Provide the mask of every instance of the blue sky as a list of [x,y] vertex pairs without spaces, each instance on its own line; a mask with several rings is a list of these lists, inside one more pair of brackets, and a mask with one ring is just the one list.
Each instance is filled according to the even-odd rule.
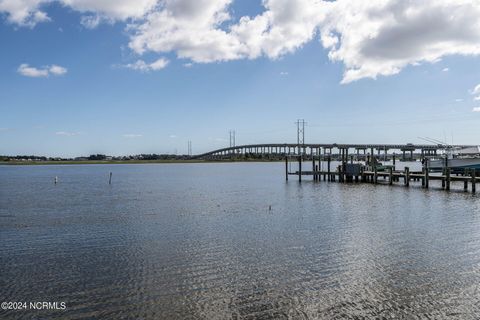
[[[0,154],[31,154],[68,157],[100,153],[115,155],[146,153],[187,153],[187,140],[192,140],[194,154],[228,145],[229,130],[236,130],[237,144],[296,141],[296,118],[307,120],[306,141],[322,143],[424,143],[417,137],[427,137],[467,144],[480,144],[480,101],[474,99],[480,95],[480,32],[459,40],[472,22],[479,31],[480,8],[469,18],[466,12],[473,12],[467,3],[445,1],[445,9],[426,2],[415,16],[369,27],[372,9],[367,6],[347,7],[348,1],[339,1],[336,8],[325,2],[320,7],[312,1],[298,0],[301,11],[290,7],[286,15],[281,0],[253,1],[204,0],[196,2],[184,0],[143,0],[146,9],[137,8],[135,2],[122,12],[108,3],[102,6],[79,0],[73,4],[36,0],[19,9],[9,4],[9,0],[0,0],[0,38],[3,45],[0,54]],[[464,26],[453,23],[441,35],[430,31],[428,24],[441,19],[448,10],[450,19],[466,20]],[[411,8],[399,8],[392,5],[379,13],[378,22],[391,16],[391,11],[408,12]],[[353,10],[357,17],[367,19],[357,28],[345,10]],[[192,10],[195,27],[183,21],[181,14]],[[422,10],[439,15],[429,20],[422,17]],[[229,18],[217,18],[226,12]],[[250,22],[239,19],[248,15]],[[262,31],[263,22],[269,26]]]

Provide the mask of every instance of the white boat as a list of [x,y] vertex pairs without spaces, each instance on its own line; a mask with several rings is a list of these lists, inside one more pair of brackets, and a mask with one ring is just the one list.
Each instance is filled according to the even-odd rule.
[[448,150],[443,158],[437,159],[428,159],[428,168],[432,171],[442,171],[446,168],[450,168],[453,173],[463,173],[467,169],[475,169],[480,171],[480,146],[475,147],[471,147],[457,150]]

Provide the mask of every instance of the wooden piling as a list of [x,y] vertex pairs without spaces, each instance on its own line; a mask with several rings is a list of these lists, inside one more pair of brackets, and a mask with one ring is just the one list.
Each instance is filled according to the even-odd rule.
[[451,174],[451,170],[452,169],[448,168],[446,170],[446,189],[447,191],[450,190]]
[[427,165],[425,168],[425,188],[427,188],[428,190],[429,186],[429,169]]
[[392,185],[393,183],[393,169],[391,166],[389,169],[389,184]]
[[327,165],[328,177],[328,181],[329,181],[333,180],[330,178],[332,178],[331,175],[331,158],[332,157],[328,156]]
[[109,185],[111,185],[112,179],[112,172],[110,172],[109,177]]
[[405,167],[405,178],[404,183],[408,188],[410,181],[410,176],[409,167]]
[[315,159],[313,153],[313,148],[311,151],[312,163],[313,179],[315,182],[316,180]]
[[374,168],[374,184],[377,184],[378,182],[378,171],[376,165]]
[[471,180],[472,188],[472,193],[475,193],[476,191],[476,171],[477,170],[473,169],[471,171],[471,176],[472,182]]
[[302,180],[302,157],[300,154],[298,158],[299,170],[299,182],[303,181]]
[[286,156],[285,159],[285,178],[287,182],[288,180],[288,156]]
[[442,171],[442,188],[443,190],[446,186],[446,178],[445,180],[446,174],[446,170],[445,167]]

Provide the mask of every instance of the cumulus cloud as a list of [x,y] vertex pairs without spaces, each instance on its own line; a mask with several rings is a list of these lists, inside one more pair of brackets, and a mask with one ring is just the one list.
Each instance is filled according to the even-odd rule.
[[130,69],[139,71],[144,72],[156,71],[160,70],[164,68],[168,65],[169,61],[167,59],[161,58],[151,63],[146,63],[145,61],[141,60],[137,60],[136,62],[129,64],[124,65],[124,67]]
[[40,68],[32,67],[27,64],[24,63],[19,66],[17,70],[18,73],[24,76],[31,77],[47,77],[50,75],[58,76],[63,75],[67,73],[67,69],[63,67],[57,65],[45,66]]
[[472,112],[480,112],[480,107],[474,107],[472,110]]
[[34,27],[38,23],[43,22],[51,20],[50,19],[45,12],[40,9],[41,4],[47,2],[44,0],[0,0],[0,12],[7,12],[7,19],[10,23],[14,23],[23,26]]
[[264,56],[275,59],[287,53],[294,51],[313,38],[318,24],[324,16],[323,1],[307,0],[267,0],[263,2],[265,9],[263,13],[254,17],[241,17],[237,23],[233,22],[229,10],[232,0],[200,0],[196,1],[184,0],[166,0],[160,10],[149,13],[144,21],[131,25],[130,30],[132,34],[129,45],[137,53],[142,54],[147,51],[160,52],[175,52],[179,58],[184,58],[199,63],[204,63],[242,59],[252,59]]
[[264,12],[254,17],[241,17],[236,23],[231,21],[229,10],[232,0],[175,1],[169,0],[161,8],[147,15],[145,20],[131,26],[132,35],[129,46],[139,54],[149,51],[161,53],[175,52],[178,57],[201,63],[242,59],[252,59],[264,56],[274,59],[295,51],[314,38],[318,38],[327,50],[330,60],[342,62],[345,67],[342,83],[348,83],[363,78],[374,78],[396,74],[409,65],[438,62],[444,56],[456,54],[467,55],[480,55],[480,3],[467,0],[422,1],[418,2],[391,0],[374,0],[368,1],[340,0],[334,2],[314,0],[263,0]]
[[449,70],[449,68],[447,67],[445,68],[444,69],[443,67],[442,72],[448,72]]
[[19,25],[32,27],[41,22],[49,21],[50,19],[46,13],[42,8],[54,2],[60,3],[61,5],[70,7],[72,9],[86,14],[87,16],[82,19],[82,24],[88,27],[96,27],[101,20],[113,21],[117,21],[125,20],[131,18],[140,18],[157,4],[158,0],[114,0],[116,1],[108,0],[0,0],[0,12],[6,12],[8,21]]
[[[397,74],[407,66],[436,62],[449,55],[480,55],[480,2],[469,0],[429,0],[415,1],[393,0],[372,0],[368,1],[348,0],[327,1],[323,0],[262,0],[263,11],[253,16],[235,17],[231,8],[234,0],[66,0],[55,1],[85,14],[81,21],[84,26],[93,28],[103,21],[123,21],[130,19],[126,29],[129,35],[129,47],[140,56],[150,51],[157,54],[174,53],[178,58],[190,60],[189,63],[206,63],[264,57],[276,59],[296,51],[309,42],[315,40],[319,41],[327,51],[330,60],[344,64],[343,84],[365,78],[374,78]],[[8,12],[8,20],[19,24],[29,25],[48,20],[48,16],[42,10],[42,6],[55,0],[0,0],[0,11]],[[149,64],[140,59],[129,67],[139,70],[154,70]]]
[[367,77],[374,78],[380,75],[390,75],[398,73],[406,66],[438,61],[444,56],[455,54],[470,55],[480,55],[480,5],[479,1],[459,0],[425,1],[386,1],[382,0],[360,1],[340,0],[331,4],[330,10],[326,20],[322,24],[322,44],[329,49],[329,56],[331,60],[343,62],[346,68],[342,82],[346,83]]

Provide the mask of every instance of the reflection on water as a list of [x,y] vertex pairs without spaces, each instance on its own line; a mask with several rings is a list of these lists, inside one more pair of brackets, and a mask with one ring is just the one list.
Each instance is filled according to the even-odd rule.
[[[424,190],[417,186],[412,187],[359,184],[284,182],[282,163],[248,164],[220,164],[117,165],[0,167],[0,237],[2,245],[0,271],[0,301],[66,301],[67,311],[0,311],[0,318],[32,318],[181,319],[276,319],[283,318],[304,319],[380,318],[401,317],[476,319],[480,312],[480,197],[457,191]],[[113,184],[108,186],[108,174],[113,171]],[[54,176],[59,176],[59,184],[53,185]]]

